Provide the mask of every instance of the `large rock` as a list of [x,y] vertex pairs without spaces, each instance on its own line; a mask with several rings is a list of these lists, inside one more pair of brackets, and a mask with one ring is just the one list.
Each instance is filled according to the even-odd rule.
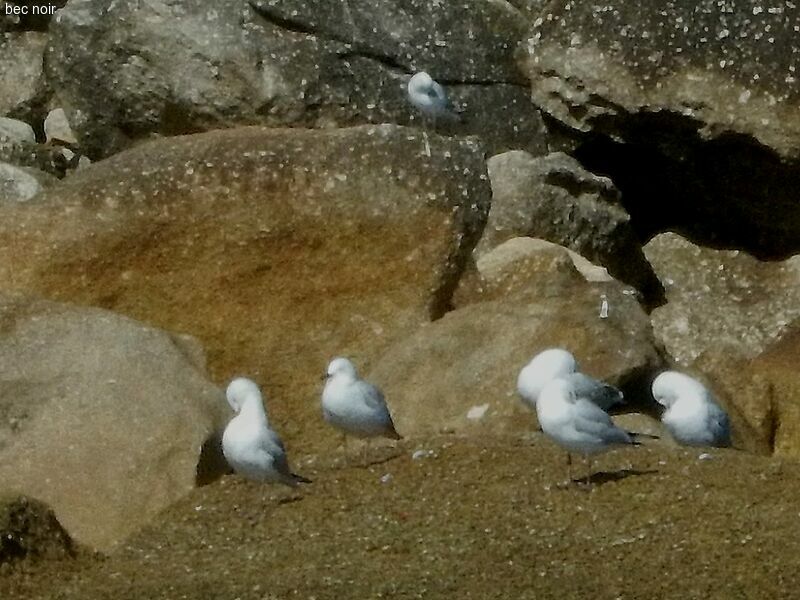
[[318,414],[319,376],[331,357],[346,353],[365,365],[401,336],[448,310],[454,289],[485,224],[491,195],[482,148],[473,142],[429,136],[432,157],[424,156],[425,144],[418,131],[392,126],[363,127],[332,131],[247,128],[174,138],[146,144],[81,170],[29,204],[0,209],[0,279],[10,288],[33,291],[55,298],[110,308],[165,328],[198,336],[208,350],[211,372],[218,382],[243,373],[259,379],[274,406],[273,418],[288,441],[301,434],[310,448],[322,443],[320,431],[326,430]]
[[[485,300],[465,304],[433,323],[427,324],[386,351],[369,376],[384,389],[399,431],[404,435],[423,435],[442,431],[471,432],[477,429],[499,433],[531,431],[536,419],[521,403],[516,393],[516,380],[519,370],[539,351],[554,346],[567,348],[574,353],[584,371],[621,386],[631,406],[648,409],[653,405],[645,386],[662,362],[654,343],[648,318],[632,294],[617,282],[587,283],[575,269],[562,248],[563,260],[559,261],[548,249],[540,261],[529,258],[510,263],[505,272],[525,273],[520,279],[501,275],[487,285]],[[604,300],[607,307],[607,317],[600,316]]]
[[743,446],[759,451],[771,452],[778,456],[800,457],[800,374],[797,367],[800,356],[800,320],[796,320],[779,340],[769,346],[756,358],[748,358],[736,353],[736,349],[726,348],[707,350],[694,364],[707,373],[734,417],[745,421],[749,429],[750,444]]
[[640,290],[649,303],[658,303],[663,295],[663,289],[644,256],[638,239],[630,223],[630,218],[620,203],[619,193],[610,180],[588,172],[574,159],[562,153],[554,153],[544,157],[535,157],[524,151],[513,151],[489,158],[488,169],[493,189],[493,200],[488,223],[476,253],[480,256],[508,239],[520,236],[539,238],[567,247],[590,260],[604,266],[610,274]]
[[800,316],[800,255],[781,262],[762,262],[741,251],[729,250],[715,250],[698,246],[673,233],[665,233],[654,238],[644,247],[645,254],[666,288],[667,304],[655,310],[652,315],[654,330],[672,357],[682,365],[688,365],[705,350],[728,345],[744,357],[756,357],[786,329],[787,325]]
[[48,186],[56,182],[56,178],[44,172],[29,168],[16,166],[0,161],[0,204],[18,202],[25,202],[31,199]]
[[0,116],[8,116],[30,122],[43,119],[45,112],[45,105],[49,96],[43,73],[43,56],[47,39],[46,34],[35,32],[15,32],[11,33],[0,33]]
[[73,541],[58,521],[50,507],[39,501],[23,496],[1,495],[0,500],[0,565],[26,559],[36,559],[47,558],[56,559],[72,556],[75,550]]
[[627,208],[644,237],[666,229],[679,230],[697,240],[748,249],[762,257],[785,256],[800,251],[800,206],[796,192],[800,178],[800,99],[795,60],[800,49],[797,8],[792,4],[771,5],[755,0],[728,3],[706,0],[643,4],[635,0],[612,0],[602,4],[561,0],[549,4],[530,34],[524,67],[531,80],[532,99],[564,130],[571,131],[577,139],[578,157],[593,171],[609,174],[620,188]]
[[5,491],[14,490],[40,499],[52,506],[60,522],[76,540],[106,551],[165,507],[194,488],[201,448],[224,423],[229,410],[220,391],[206,379],[196,342],[174,336],[107,311],[6,296],[0,300],[0,476]]
[[409,123],[413,114],[404,88],[412,71],[425,68],[451,88],[452,95],[466,110],[467,124],[453,132],[481,134],[492,152],[520,146],[536,151],[544,149],[541,118],[531,102],[514,53],[524,31],[524,22],[511,5],[485,0],[464,5],[455,2],[431,3],[426,0],[325,2],[229,2],[211,5],[204,0],[129,2],[73,0],[61,11],[52,27],[46,69],[78,137],[91,158],[111,154],[135,140],[154,134],[188,133],[239,124],[296,125],[324,127],[386,122]]

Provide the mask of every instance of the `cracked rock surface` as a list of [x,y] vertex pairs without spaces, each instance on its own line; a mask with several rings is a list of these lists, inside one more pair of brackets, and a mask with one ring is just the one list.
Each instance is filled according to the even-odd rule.
[[467,122],[449,133],[480,135],[491,154],[516,146],[539,153],[544,148],[542,122],[528,94],[525,77],[516,65],[515,53],[524,33],[524,18],[509,4],[484,0],[466,5],[415,0],[370,2],[229,2],[213,5],[203,0],[137,2],[102,0],[95,2],[72,2],[60,12],[51,29],[46,61],[49,80],[67,109],[68,117],[87,154],[93,159],[114,153],[135,140],[158,134],[179,134],[244,124],[328,127],[370,122],[419,123],[405,97],[406,81],[415,70],[426,69],[450,88],[452,97],[464,110]]

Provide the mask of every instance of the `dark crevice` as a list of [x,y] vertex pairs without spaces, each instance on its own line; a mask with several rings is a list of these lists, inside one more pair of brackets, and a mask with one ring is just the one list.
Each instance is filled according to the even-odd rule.
[[377,62],[390,70],[403,74],[411,74],[412,72],[409,68],[392,57],[384,55],[363,47],[357,47],[340,54],[337,56],[343,61],[355,58],[361,58]]
[[546,122],[552,139],[592,172],[609,177],[621,191],[621,203],[630,215],[635,232],[643,244],[660,232],[673,231],[700,245],[714,248],[743,250],[762,260],[782,260],[800,252],[800,207],[796,190],[800,189],[800,162],[783,159],[752,136],[731,131],[707,140],[701,133],[702,121],[670,111],[662,110],[655,112],[628,113],[596,117],[591,120],[592,133],[577,132],[549,118]]
[[299,34],[319,37],[342,43],[351,43],[351,40],[344,39],[329,35],[322,35],[313,28],[302,22],[278,16],[255,2],[249,2],[250,7],[261,17],[269,23],[287,31]]

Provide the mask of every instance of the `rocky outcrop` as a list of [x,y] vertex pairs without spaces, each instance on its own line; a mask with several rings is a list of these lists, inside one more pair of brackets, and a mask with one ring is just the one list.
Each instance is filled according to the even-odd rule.
[[649,304],[659,304],[663,295],[662,287],[643,255],[640,243],[630,223],[630,218],[620,203],[619,192],[609,179],[585,171],[576,160],[563,153],[554,153],[544,157],[534,157],[524,151],[513,151],[489,158],[488,170],[492,185],[493,201],[488,223],[477,251],[479,255],[512,238],[522,236],[540,238],[567,247],[590,260],[607,268],[610,274],[640,290]]
[[794,60],[799,50],[795,6],[769,6],[753,0],[733,4],[710,1],[644,5],[634,0],[615,0],[599,5],[562,0],[548,4],[529,36],[524,69],[530,77],[533,101],[547,114],[556,131],[572,135],[578,158],[593,171],[610,175],[623,194],[623,200],[643,239],[664,229],[679,230],[696,241],[746,249],[761,257],[783,257],[800,251],[800,205],[796,196],[800,174],[800,97]]
[[800,457],[800,377],[797,366],[800,355],[800,321],[796,321],[788,327],[787,333],[754,358],[747,358],[738,353],[736,348],[725,347],[708,350],[699,357],[695,364],[696,368],[703,370],[713,382],[715,389],[725,401],[734,418],[744,422],[748,429],[739,428],[740,432],[746,433],[749,443],[741,445],[746,449],[794,458]]
[[665,286],[668,304],[652,312],[655,333],[675,360],[686,366],[706,350],[721,346],[731,347],[744,357],[755,357],[784,332],[789,323],[800,317],[800,255],[781,262],[762,262],[741,251],[704,249],[675,234],[667,233],[653,238],[644,248],[645,254]]
[[31,299],[4,297],[0,303],[0,478],[5,492],[15,491],[41,499],[52,506],[60,522],[76,540],[101,550],[109,549],[165,507],[194,488],[201,448],[225,422],[229,410],[220,391],[205,378],[201,351],[194,340],[173,336],[129,319],[99,309],[82,308]]
[[331,357],[345,353],[365,366],[402,335],[448,310],[454,289],[485,224],[491,197],[483,150],[473,142],[429,136],[431,157],[426,156],[424,138],[415,130],[393,126],[363,127],[333,131],[248,128],[181,137],[145,144],[77,172],[31,203],[0,210],[0,278],[12,289],[31,291],[59,299],[109,308],[167,329],[195,334],[209,351],[210,371],[218,382],[240,374],[257,378],[274,408],[273,418],[287,441],[301,434],[311,448],[321,443],[319,432],[326,429],[318,416],[319,375]]
[[70,122],[90,158],[106,156],[137,140],[155,134],[173,135],[244,124],[289,125],[324,127],[387,122],[410,123],[413,115],[404,88],[412,71],[425,68],[450,88],[452,96],[465,110],[467,123],[453,133],[481,135],[491,152],[520,146],[539,152],[543,147],[541,120],[526,91],[525,79],[516,66],[514,54],[525,25],[511,5],[484,0],[468,5],[440,5],[423,1],[274,2],[262,1],[227,3],[212,6],[203,0],[157,1],[145,4],[101,0],[97,2],[73,2],[60,11],[47,52],[47,75],[67,111]]
[[37,32],[14,32],[10,33],[0,33],[0,116],[8,116],[33,123],[41,121],[46,113],[46,103],[49,97],[49,92],[44,78],[43,67],[43,59],[47,38],[45,34]]
[[630,405],[648,410],[651,402],[646,385],[662,363],[654,343],[648,318],[632,294],[617,282],[587,283],[574,268],[566,251],[561,248],[562,261],[548,248],[538,260],[530,256],[509,263],[505,269],[484,271],[484,277],[497,276],[484,283],[483,293],[437,321],[425,325],[387,350],[369,376],[383,388],[399,431],[404,435],[427,435],[444,431],[509,433],[535,430],[535,417],[517,398],[515,385],[518,372],[534,354],[553,345],[571,350],[585,372],[622,386]]

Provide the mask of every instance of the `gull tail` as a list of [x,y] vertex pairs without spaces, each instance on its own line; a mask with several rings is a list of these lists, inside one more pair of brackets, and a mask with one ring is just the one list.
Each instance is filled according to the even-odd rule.
[[290,485],[295,486],[299,484],[309,484],[313,481],[301,475],[294,473],[290,473],[291,481]]
[[385,433],[386,437],[391,439],[398,440],[404,439],[402,437],[396,430],[394,423],[390,423],[389,427]]
[[637,432],[627,431],[628,435],[632,438],[637,445],[641,445],[641,440],[645,439],[646,440],[657,440],[661,437],[657,435],[641,433]]

